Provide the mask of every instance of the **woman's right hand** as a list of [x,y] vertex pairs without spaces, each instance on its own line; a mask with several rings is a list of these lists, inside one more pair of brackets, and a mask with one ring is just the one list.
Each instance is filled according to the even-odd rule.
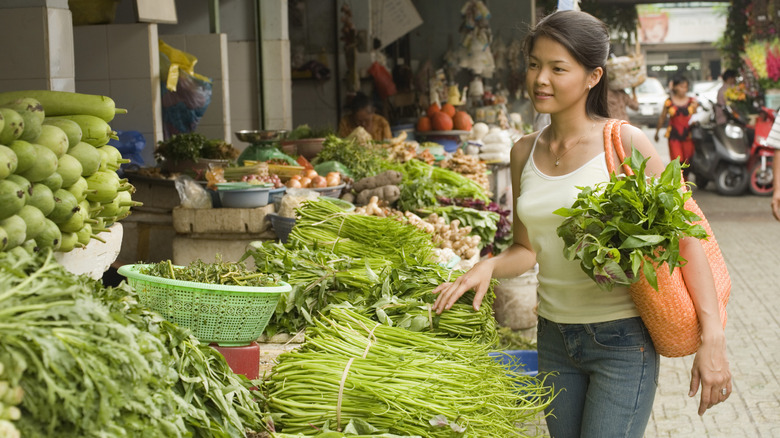
[[438,295],[433,307],[437,314],[441,314],[445,310],[449,310],[462,295],[468,291],[473,289],[476,293],[473,303],[474,310],[478,311],[483,299],[489,288],[493,272],[493,266],[490,259],[478,263],[471,269],[460,277],[454,282],[443,283],[436,288],[433,293]]

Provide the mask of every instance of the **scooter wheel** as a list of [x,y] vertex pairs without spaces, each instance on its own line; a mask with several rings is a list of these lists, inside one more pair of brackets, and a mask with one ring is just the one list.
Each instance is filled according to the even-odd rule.
[[715,180],[717,192],[721,195],[726,196],[737,196],[743,194],[749,184],[749,176],[746,167],[736,166],[729,166],[728,165],[720,167],[716,172],[716,176]]
[[760,162],[754,163],[750,170],[750,179],[749,190],[754,194],[760,196],[770,196],[773,192],[773,177],[774,179],[772,163],[772,157],[767,158],[766,168],[762,170]]

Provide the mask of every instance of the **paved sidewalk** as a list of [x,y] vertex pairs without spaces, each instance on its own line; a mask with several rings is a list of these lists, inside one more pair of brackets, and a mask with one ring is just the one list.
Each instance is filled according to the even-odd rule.
[[728,307],[727,338],[730,364],[733,377],[733,393],[727,402],[710,409],[702,418],[697,415],[699,397],[691,398],[687,397],[693,356],[662,360],[658,391],[652,417],[645,438],[686,438],[719,437],[726,438],[765,438],[780,437],[780,223],[774,220],[770,212],[770,198],[745,195],[741,197],[721,197],[710,191],[695,189],[694,196],[710,222],[728,265],[732,281],[731,297]]

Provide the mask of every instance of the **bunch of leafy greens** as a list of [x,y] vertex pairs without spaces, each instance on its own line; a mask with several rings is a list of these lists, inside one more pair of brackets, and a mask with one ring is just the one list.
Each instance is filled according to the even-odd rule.
[[140,273],[153,276],[175,280],[196,282],[212,284],[257,287],[268,287],[279,286],[280,282],[278,275],[270,275],[249,270],[244,263],[223,262],[218,254],[214,263],[207,263],[199,259],[192,262],[186,266],[174,266],[170,260],[145,265],[139,269]]
[[168,139],[159,142],[155,152],[155,156],[158,161],[167,160],[176,163],[189,160],[196,161],[201,158],[210,159],[226,159],[230,160],[238,157],[239,151],[229,144],[221,140],[210,140],[205,136],[199,133],[183,133],[173,135]]
[[213,348],[199,343],[188,331],[168,322],[139,304],[133,291],[126,285],[119,288],[105,288],[97,281],[71,274],[55,261],[51,252],[31,255],[16,247],[12,252],[0,253],[0,362],[4,366],[0,379],[22,387],[24,391],[17,427],[24,437],[52,437],[134,436],[155,437],[243,437],[247,428],[259,431],[264,428],[264,416],[256,401],[260,394],[250,389],[257,384],[231,372],[224,358]]
[[312,162],[315,165],[329,161],[337,161],[349,168],[355,180],[359,180],[365,177],[373,176],[383,171],[388,154],[387,149],[380,147],[363,146],[354,141],[340,138],[334,135],[328,135],[323,144],[323,148]]
[[572,207],[558,209],[554,213],[566,218],[556,231],[564,242],[564,255],[569,260],[580,260],[580,266],[603,290],[610,290],[615,284],[629,285],[638,280],[640,268],[650,285],[657,289],[656,269],[666,262],[670,271],[685,264],[686,260],[680,256],[679,243],[681,238],[688,236],[704,239],[707,235],[703,227],[691,223],[700,219],[697,215],[685,209],[684,205],[691,195],[690,191],[683,189],[680,160],[673,160],[665,169],[659,178],[645,175],[647,160],[635,148],[631,157],[625,160],[635,174],[617,176],[612,174],[609,181],[592,187],[583,187]]
[[422,161],[414,159],[407,162],[397,168],[403,175],[403,180],[400,186],[401,195],[398,204],[398,208],[404,211],[415,211],[419,209],[439,205],[439,198],[472,198],[488,202],[490,198],[482,186],[470,179],[454,171],[430,165]]

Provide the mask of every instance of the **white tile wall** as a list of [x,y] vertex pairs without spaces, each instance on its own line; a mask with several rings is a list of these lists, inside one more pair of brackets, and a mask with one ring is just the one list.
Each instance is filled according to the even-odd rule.
[[[106,80],[109,76],[109,50],[107,38],[107,26],[79,26],[74,29],[74,44],[75,48],[74,52],[76,70],[75,74],[79,82],[94,80]],[[104,94],[109,91],[107,89],[102,93]]]
[[137,23],[135,24],[120,24],[106,25],[107,42],[109,49],[108,53],[109,65],[109,77],[120,79],[138,78],[149,77],[152,67],[152,55],[157,54],[157,24]]
[[264,40],[289,40],[288,25],[287,27],[288,17],[288,4],[287,0],[277,0],[273,1],[264,1],[260,2],[261,6],[260,11],[262,21],[261,26]]
[[[260,129],[258,108],[257,65],[256,46],[254,41],[229,41],[228,46],[228,66],[230,74],[229,86],[230,90],[229,108],[232,131]],[[246,148],[247,144],[236,139],[232,132],[231,139],[234,146],[240,149]]]
[[71,84],[75,78],[74,63],[74,42],[71,10],[52,8],[47,10],[48,35],[49,76],[52,78],[63,79],[70,79]]
[[114,130],[134,130],[143,133],[147,142],[143,155],[147,163],[152,163],[154,145],[163,138],[160,98],[159,54],[157,42],[157,24],[136,23],[134,24],[122,24],[79,26],[74,28],[76,84],[76,91],[110,96],[118,107],[128,109],[127,114],[117,116],[110,124]]

